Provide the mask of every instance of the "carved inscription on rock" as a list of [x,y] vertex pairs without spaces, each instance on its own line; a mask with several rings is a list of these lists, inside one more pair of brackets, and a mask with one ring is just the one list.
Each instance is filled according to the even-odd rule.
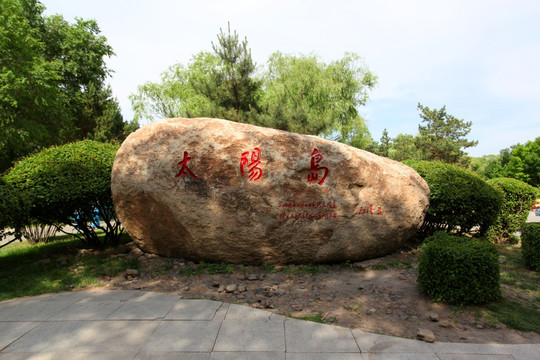
[[251,264],[271,263],[276,264],[325,262],[366,259],[387,254],[397,248],[421,226],[428,204],[429,189],[423,179],[412,169],[400,163],[341,144],[315,137],[213,119],[167,119],[141,128],[127,138],[117,153],[112,176],[112,191],[117,213],[127,231],[141,249],[148,252],[200,261],[212,261]]

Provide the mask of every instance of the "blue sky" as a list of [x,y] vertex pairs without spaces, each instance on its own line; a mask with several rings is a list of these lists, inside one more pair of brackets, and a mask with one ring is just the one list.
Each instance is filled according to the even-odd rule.
[[159,74],[175,63],[187,64],[192,56],[201,51],[211,51],[211,43],[221,28],[226,29],[228,21],[241,37],[247,37],[255,61],[262,67],[272,52],[279,51],[289,54],[316,54],[324,61],[338,60],[348,51],[360,55],[370,70],[378,76],[378,86],[371,92],[368,104],[360,110],[374,139],[378,140],[386,127],[392,138],[400,133],[416,134],[421,121],[416,108],[418,103],[431,108],[439,108],[445,105],[449,114],[473,123],[468,139],[479,141],[479,145],[467,151],[472,156],[496,154],[502,149],[540,137],[540,0],[419,0],[415,1],[403,0],[336,0],[330,1],[268,0],[188,0],[91,0],[41,0],[47,8],[45,15],[61,14],[70,22],[76,17],[96,20],[117,55],[106,62],[114,72],[109,81],[126,120],[133,118],[129,95],[137,91],[137,86],[149,81],[159,81]]

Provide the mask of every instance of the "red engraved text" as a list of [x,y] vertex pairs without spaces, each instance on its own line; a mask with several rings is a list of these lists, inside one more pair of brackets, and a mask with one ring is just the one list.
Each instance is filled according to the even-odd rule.
[[254,148],[254,150],[251,154],[251,162],[249,162],[248,155],[249,157],[249,152],[242,153],[240,163],[240,170],[242,177],[244,174],[244,167],[246,166],[248,167],[249,181],[255,181],[259,180],[262,176],[262,170],[259,166],[261,163],[261,150],[258,148]]
[[[325,167],[322,167],[319,165],[323,158],[323,155],[319,154],[318,149],[315,148],[311,155],[311,168],[310,173],[307,178],[308,182],[316,182],[320,185],[322,185],[329,173],[329,169]],[[322,176],[319,182],[319,175],[323,175]],[[322,170],[324,173],[320,173]]]
[[181,168],[179,172],[175,177],[179,177],[183,175],[185,175],[189,174],[192,178],[197,179],[198,179],[198,177],[194,175],[192,171],[187,167],[187,163],[192,159],[189,156],[188,152],[184,152],[184,156],[183,160],[178,163],[179,166],[181,166]]
[[369,207],[363,208],[365,207],[361,207],[359,213],[358,211],[358,215],[369,215],[371,216],[376,215],[380,216],[384,215],[382,209],[383,208],[379,206],[376,211],[375,209],[374,211],[374,205],[370,203]]

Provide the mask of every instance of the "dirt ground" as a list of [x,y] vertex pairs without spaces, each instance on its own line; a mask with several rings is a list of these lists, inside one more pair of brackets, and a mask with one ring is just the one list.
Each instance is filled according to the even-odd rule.
[[431,330],[439,342],[490,343],[540,343],[540,334],[513,330],[485,315],[481,308],[472,307],[462,308],[431,302],[429,298],[418,292],[416,281],[417,254],[409,251],[361,263],[304,267],[276,267],[272,269],[254,266],[234,266],[233,273],[217,274],[179,275],[187,269],[194,269],[198,265],[179,259],[171,259],[143,253],[131,244],[126,244],[116,256],[138,257],[140,265],[139,270],[134,272],[129,271],[113,278],[103,278],[104,288],[135,289],[177,294],[187,299],[211,299],[232,303],[243,304],[298,318],[309,318],[321,320],[327,323],[358,330],[415,339],[418,328]]

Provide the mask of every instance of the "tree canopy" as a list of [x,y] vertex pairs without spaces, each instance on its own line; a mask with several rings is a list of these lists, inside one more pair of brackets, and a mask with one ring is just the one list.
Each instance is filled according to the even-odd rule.
[[536,187],[540,187],[540,136],[533,141],[529,141],[524,144],[519,144],[514,145],[509,148],[502,149],[498,155],[490,155],[479,158],[473,158],[468,168],[489,179],[501,177],[505,177],[517,179]]
[[0,20],[0,172],[6,170],[15,160],[49,146],[86,138],[104,140],[120,139],[124,132],[124,123],[118,105],[105,81],[110,72],[105,63],[105,58],[114,55],[112,48],[108,45],[105,37],[101,35],[97,23],[93,20],[76,19],[75,24],[70,24],[59,15],[43,16],[44,7],[38,0],[0,0],[1,15]]
[[368,101],[369,91],[376,85],[376,78],[355,54],[346,54],[342,59],[329,63],[324,63],[315,55],[288,55],[278,52],[271,55],[265,67],[257,70],[245,38],[241,43],[236,32],[231,33],[230,26],[228,32],[220,31],[217,43],[212,43],[214,53],[202,52],[195,55],[187,65],[175,64],[162,74],[160,83],[148,82],[140,86],[137,93],[130,95],[136,119],[140,121],[149,121],[169,117],[217,117],[235,121],[280,129],[304,134],[319,135],[359,147],[365,147],[372,142],[365,122],[357,109]]
[[390,139],[385,128],[380,144],[373,145],[374,152],[382,156],[386,156],[399,161],[410,160],[438,161],[450,164],[459,164],[464,165],[469,159],[462,149],[478,145],[478,141],[473,141],[466,139],[471,129],[472,123],[457,118],[447,112],[445,106],[439,109],[431,109],[418,103],[418,108],[422,122],[418,127],[419,131],[417,135],[399,134],[394,139]]

